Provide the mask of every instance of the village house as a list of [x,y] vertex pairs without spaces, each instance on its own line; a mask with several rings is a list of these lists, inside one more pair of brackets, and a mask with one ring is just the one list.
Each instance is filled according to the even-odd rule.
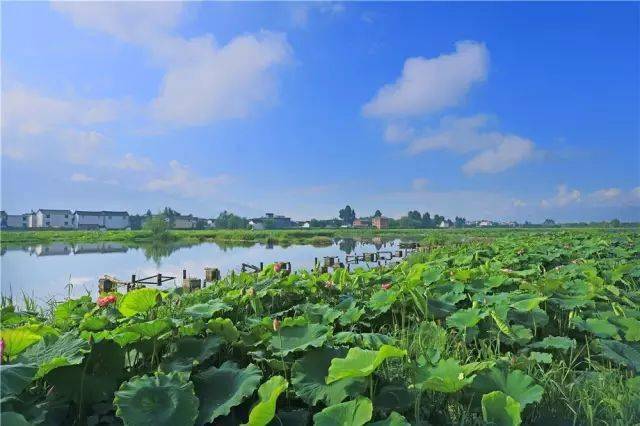
[[73,216],[71,210],[45,209],[39,209],[35,214],[35,216],[32,227],[39,228],[73,228]]
[[367,228],[371,227],[371,219],[367,218],[359,218],[355,219],[352,225],[353,228]]
[[3,211],[0,212],[1,218],[1,227],[4,229],[21,229],[28,228],[30,224],[30,214],[26,214],[12,215]]
[[198,219],[190,215],[186,216],[175,216],[172,218],[173,222],[173,229],[195,229],[197,225]]
[[126,229],[130,227],[130,220],[128,212],[116,211],[75,211],[73,217],[73,227],[77,229]]
[[388,228],[389,226],[389,220],[387,217],[381,216],[376,216],[372,218],[372,224],[374,228],[381,229]]
[[290,228],[294,227],[294,223],[291,218],[280,215],[275,215],[272,213],[266,213],[264,217],[260,218],[254,218],[249,221],[249,226],[254,230],[273,229],[277,229]]

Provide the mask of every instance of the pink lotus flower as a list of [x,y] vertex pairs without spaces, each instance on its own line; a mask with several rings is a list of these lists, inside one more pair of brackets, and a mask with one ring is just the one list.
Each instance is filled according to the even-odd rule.
[[273,265],[273,268],[276,273],[277,273],[281,271],[283,266],[282,262],[278,262]]
[[104,307],[110,304],[112,304],[116,302],[116,296],[114,295],[109,295],[107,296],[102,298],[98,298],[97,303],[99,307]]
[[5,343],[4,339],[0,339],[0,364],[4,356],[5,347]]
[[387,289],[391,288],[392,284],[390,283],[383,283],[381,286],[382,289],[385,290],[389,290]]

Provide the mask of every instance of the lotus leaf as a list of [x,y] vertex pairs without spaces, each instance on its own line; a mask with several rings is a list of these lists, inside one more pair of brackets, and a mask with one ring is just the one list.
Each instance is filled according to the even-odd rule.
[[192,376],[196,394],[200,401],[200,412],[198,417],[197,424],[203,424],[209,422],[213,422],[216,418],[229,414],[231,408],[240,404],[243,400],[251,395],[259,385],[262,375],[260,369],[251,363],[244,369],[239,368],[237,364],[231,361],[227,361],[219,367],[211,367]]
[[214,334],[220,336],[224,339],[229,343],[232,343],[238,340],[239,336],[239,333],[236,327],[230,319],[226,318],[214,318],[209,320],[207,324],[207,328]]
[[360,426],[365,424],[371,420],[373,411],[373,407],[371,402],[368,398],[362,397],[356,398],[358,399],[330,406],[313,416],[314,426]]
[[2,412],[0,415],[0,424],[7,426],[33,426],[29,421],[27,421],[23,415],[18,413],[8,411],[10,412]]
[[422,367],[418,369],[416,377],[416,387],[423,390],[429,390],[447,393],[452,393],[460,390],[473,382],[475,375],[468,375],[465,370],[464,366],[461,366],[457,360],[451,359],[441,359],[435,367]]
[[274,418],[277,400],[281,393],[285,391],[288,387],[288,383],[284,377],[280,376],[274,376],[261,385],[258,389],[259,402],[251,409],[249,416],[248,426],[266,426]]
[[123,316],[130,317],[140,313],[145,313],[155,306],[163,295],[159,290],[150,288],[142,288],[140,289],[136,289],[129,292],[123,296],[118,306],[118,309]]
[[380,290],[373,294],[370,299],[367,305],[370,309],[378,313],[384,313],[388,311],[395,302],[397,300],[398,294],[395,290],[391,289],[389,290]]
[[201,318],[205,320],[211,318],[218,313],[228,310],[232,307],[223,302],[218,300],[211,300],[210,302],[197,304],[187,307],[185,310],[186,313],[195,318]]
[[4,329],[0,330],[0,338],[3,339],[5,345],[4,354],[8,359],[12,359],[29,347],[42,339],[42,336],[33,332],[27,327]]
[[636,372],[640,371],[640,348],[632,346],[632,344],[627,344],[613,340],[598,339],[596,342],[602,356],[620,365],[626,366],[636,371]]
[[447,326],[456,328],[460,330],[464,330],[471,327],[477,325],[479,321],[488,314],[476,308],[470,308],[466,309],[459,310],[454,313],[447,318]]
[[212,335],[203,339],[192,337],[183,337],[175,341],[175,350],[165,356],[159,368],[165,372],[176,371],[190,371],[194,365],[200,364],[217,353],[222,345],[222,339],[218,336]]
[[0,394],[4,397],[11,395],[20,394],[32,381],[38,369],[36,365],[23,364],[20,363],[16,364],[0,364]]
[[540,401],[544,390],[540,385],[535,384],[532,378],[519,370],[515,370],[507,373],[497,368],[493,368],[478,375],[473,382],[472,388],[483,394],[498,390],[503,392],[514,399],[519,402],[521,408],[524,409],[528,404]]
[[529,347],[537,349],[557,349],[565,351],[571,349],[575,349],[576,345],[576,340],[563,336],[548,336],[541,341],[530,344]]
[[114,404],[117,408],[116,415],[122,419],[125,425],[140,426],[147,425],[151,426],[164,425],[193,425],[198,415],[198,399],[195,395],[193,383],[187,380],[185,376],[180,373],[163,374],[159,373],[154,376],[135,377],[128,381],[124,382],[116,394]]
[[270,348],[276,355],[283,356],[296,351],[302,351],[310,347],[318,347],[322,346],[332,332],[332,328],[328,326],[314,323],[304,324],[289,323],[285,322],[280,330],[272,335],[270,342]]
[[345,358],[336,358],[332,360],[325,383],[330,384],[338,380],[346,378],[366,377],[373,373],[386,359],[393,357],[402,357],[407,354],[406,350],[402,350],[394,346],[388,345],[384,345],[378,350],[364,350],[360,348],[351,348]]
[[483,395],[481,403],[482,407],[483,418],[487,424],[499,426],[518,426],[521,424],[520,409],[520,404],[514,399],[502,392],[498,391],[496,391]]
[[330,384],[326,384],[326,377],[333,358],[346,356],[347,350],[342,348],[338,349],[328,347],[324,347],[306,352],[303,357],[296,361],[293,365],[291,373],[291,381],[295,392],[297,396],[310,405],[316,405],[319,401],[324,401],[326,405],[333,405],[341,402],[348,397],[357,395],[363,391],[366,385],[363,378],[345,379],[334,382]]
[[398,413],[394,411],[386,419],[375,422],[369,423],[369,426],[410,426],[410,424],[405,417]]
[[35,376],[36,379],[42,377],[54,369],[59,367],[79,364],[83,361],[84,356],[89,350],[89,344],[84,340],[77,338],[73,332],[68,332],[59,337],[53,336],[46,336],[40,341],[23,352],[19,358],[20,362],[27,364],[33,364],[38,366],[38,370]]

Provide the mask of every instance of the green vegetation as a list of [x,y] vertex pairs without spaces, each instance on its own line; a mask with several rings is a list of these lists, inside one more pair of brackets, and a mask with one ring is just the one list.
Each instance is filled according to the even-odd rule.
[[498,425],[540,424],[633,425],[640,421],[640,240],[634,231],[578,230],[427,234],[422,244],[428,249],[397,265],[371,270],[290,273],[271,267],[257,274],[235,274],[188,294],[181,289],[165,292],[150,288],[101,295],[97,303],[88,296],[62,301],[44,313],[32,305],[25,311],[8,304],[2,308],[0,336],[2,340],[2,421],[8,424],[140,424],[357,425],[371,424]]

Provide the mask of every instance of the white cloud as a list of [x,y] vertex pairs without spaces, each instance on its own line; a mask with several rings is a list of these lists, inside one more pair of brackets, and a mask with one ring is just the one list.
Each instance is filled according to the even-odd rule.
[[54,8],[71,18],[76,25],[105,32],[123,41],[139,45],[149,50],[157,61],[166,69],[157,97],[150,102],[149,111],[152,117],[164,123],[180,126],[201,125],[224,119],[246,117],[258,104],[271,102],[277,92],[273,73],[276,66],[287,62],[291,55],[291,49],[284,35],[265,31],[236,37],[224,46],[219,46],[210,34],[189,38],[178,37],[174,31],[182,15],[182,5],[171,2],[104,3],[96,2],[65,2],[54,4]]
[[512,204],[513,204],[514,207],[523,207],[527,206],[527,203],[524,201],[520,199],[514,199]]
[[514,166],[531,157],[534,151],[534,144],[530,140],[511,135],[501,135],[501,140],[495,147],[483,151],[463,165],[462,169],[466,174],[487,173],[498,173]]
[[83,173],[74,173],[70,176],[70,180],[73,182],[91,182],[95,180],[96,179]]
[[456,49],[454,53],[442,55],[434,58],[414,57],[406,60],[403,68],[402,75],[393,83],[383,86],[372,100],[363,107],[364,114],[368,116],[385,117],[413,116],[431,113],[457,105],[464,97],[470,89],[472,85],[485,80],[487,76],[489,63],[489,53],[484,44],[472,41],[461,41],[456,44]]
[[404,124],[395,123],[391,123],[386,126],[384,136],[386,141],[393,143],[404,142],[410,140],[414,136],[415,130],[411,127]]
[[148,158],[144,157],[138,157],[131,153],[127,153],[116,165],[117,168],[128,170],[137,171],[142,171],[149,170],[153,165],[152,161]]
[[438,128],[427,130],[424,136],[415,138],[408,143],[407,150],[410,154],[418,154],[426,151],[442,149],[462,154],[475,154],[468,162],[463,165],[462,169],[466,174],[487,173],[497,173],[508,169],[533,157],[535,144],[530,140],[516,135],[506,134],[496,131],[485,130],[489,122],[489,118],[483,114],[464,118],[446,117],[442,119]]
[[256,35],[249,35],[237,37],[221,48],[217,48],[212,38],[207,36],[188,40],[175,40],[175,50],[179,57],[173,57],[168,66],[168,70],[163,80],[158,97],[152,101],[151,107],[152,115],[159,120],[179,125],[202,125],[216,120],[245,117],[260,103],[273,99],[276,89],[272,73],[274,67],[285,62],[290,57],[290,49],[283,34],[263,32]]
[[581,201],[581,192],[576,189],[570,189],[566,184],[562,184],[557,186],[556,190],[556,194],[553,198],[549,199],[543,199],[541,202],[541,206],[545,208],[554,207],[564,207]]
[[619,188],[615,188],[607,188],[598,190],[593,192],[590,196],[592,198],[596,201],[603,202],[614,200],[620,196],[622,192]]
[[640,201],[640,186],[638,186],[631,190],[631,196],[636,200]]
[[421,191],[425,190],[429,182],[428,179],[424,178],[414,178],[412,182],[412,188],[416,191]]
[[169,164],[169,172],[166,176],[152,179],[145,184],[143,188],[147,191],[156,192],[163,192],[170,195],[175,195],[190,198],[205,198],[218,192],[220,186],[229,182],[230,178],[226,175],[221,175],[213,177],[202,177],[196,174],[188,167],[173,159]]

